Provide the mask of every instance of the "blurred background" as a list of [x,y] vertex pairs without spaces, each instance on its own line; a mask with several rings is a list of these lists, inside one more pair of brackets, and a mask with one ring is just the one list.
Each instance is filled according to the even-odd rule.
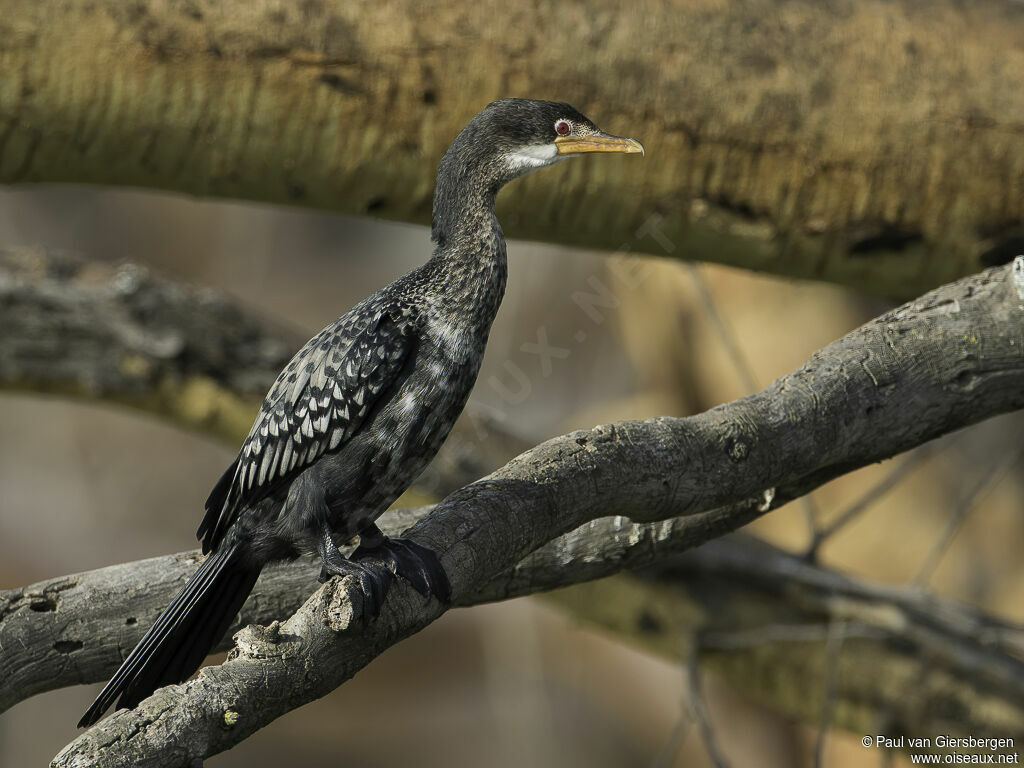
[[[312,211],[316,209],[425,222],[436,162],[461,124],[491,99],[514,95],[570,100],[610,131],[638,136],[649,156],[564,163],[509,186],[498,205],[505,233],[606,250],[597,252],[510,240],[508,289],[471,403],[530,445],[566,431],[622,419],[697,413],[765,386],[822,347],[890,306],[877,296],[908,297],[1024,253],[1024,2],[938,0],[686,0],[535,2],[354,3],[343,0],[0,0],[0,247],[49,248],[114,265],[130,261],[183,284],[212,287],[306,337],[429,255],[428,231],[419,226]],[[711,741],[733,768],[906,766],[905,754],[861,747],[862,733],[820,732],[752,698],[755,682],[704,674],[695,698],[683,647],[652,652],[573,618],[565,594],[450,611],[421,633],[391,648],[334,693],[286,716],[208,764],[216,768],[277,766],[587,768],[712,766]],[[192,548],[203,500],[238,448],[127,409],[0,392],[0,588]],[[751,532],[795,554],[805,553],[836,520],[845,522],[819,544],[819,563],[857,579],[947,598],[1013,622],[1024,622],[1022,419],[1019,414],[990,421],[844,477],[750,525]],[[41,766],[76,735],[75,724],[99,685],[37,695],[0,715],[0,767]],[[808,670],[829,649],[820,637],[792,653]],[[786,678],[786,667],[762,661],[750,676]],[[808,693],[785,678],[776,702]],[[746,269],[657,257],[665,251]],[[931,655],[912,671],[938,679]],[[786,620],[757,605],[770,629]],[[860,501],[881,482],[892,486],[868,503]],[[579,295],[605,295],[587,312]],[[766,276],[757,269],[824,282]],[[938,694],[928,704],[954,709]]]
[[[210,766],[394,766],[587,767],[710,765],[691,721],[681,658],[652,656],[571,619],[539,597],[450,612],[428,629],[389,650],[338,691],[281,719],[231,751],[208,760]],[[779,279],[727,268],[647,258],[629,266],[640,278],[627,285],[610,275],[607,255],[513,241],[509,245],[508,290],[472,401],[531,443],[569,430],[620,419],[695,413],[742,395],[801,365],[810,353],[882,311],[886,305],[838,287]],[[70,250],[101,261],[141,263],[174,280],[213,286],[305,333],[313,333],[362,298],[423,260],[430,251],[426,228],[256,204],[204,201],[157,193],[69,187],[0,188],[0,242]],[[15,587],[49,577],[192,548],[203,499],[236,450],[135,412],[47,398],[1,394],[0,410],[0,588]],[[888,493],[825,543],[822,562],[857,576],[890,584],[916,583],[1013,620],[1024,621],[1024,577],[1019,544],[1024,534],[1019,418],[1008,416],[948,437]],[[810,766],[816,730],[773,713],[711,677],[703,680],[711,719],[731,766]],[[0,766],[42,765],[75,735],[74,723],[99,688],[92,686],[38,695],[0,716]],[[812,505],[793,503],[750,526],[757,534],[796,552],[809,545],[809,514],[827,522],[893,469],[892,461],[845,476],[815,493]],[[832,732],[825,743],[826,766],[903,765],[903,758],[861,748],[859,734]],[[617,305],[583,326],[573,292],[589,290],[595,277],[616,291]],[[542,336],[562,351],[547,370],[524,347]],[[562,166],[549,170],[544,184],[558,185]]]

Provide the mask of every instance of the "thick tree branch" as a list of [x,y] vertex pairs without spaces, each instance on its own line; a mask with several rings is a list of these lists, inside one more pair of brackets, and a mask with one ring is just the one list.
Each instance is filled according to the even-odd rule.
[[1018,183],[1024,170],[1024,89],[1020,88],[1024,10],[1007,2],[832,4],[801,0],[717,4],[655,0],[629,9],[611,0],[532,5],[481,1],[467,8],[404,0],[368,8],[339,0],[297,4],[266,0],[6,0],[0,62],[0,182],[82,182],[153,187],[199,194],[293,203],[422,222],[429,216],[434,167],[449,141],[471,116],[492,98],[520,95],[573,101],[610,130],[638,135],[648,145],[648,162],[578,162],[514,185],[502,198],[501,220],[511,236],[612,249],[625,245],[650,253],[711,260],[795,276],[827,279],[903,298],[1013,256],[1024,236],[1024,200]]
[[[150,397],[148,390],[166,393],[198,370],[220,378],[226,363],[231,365],[235,378],[215,385],[229,395],[257,396],[298,341],[298,336],[271,329],[207,291],[195,291],[157,279],[141,269],[129,266],[114,270],[59,254],[23,250],[0,253],[0,317],[10,332],[3,337],[2,384],[63,391],[130,402],[133,396],[167,416],[207,430],[218,420],[193,417],[204,409],[167,409],[182,399]],[[153,586],[144,596],[133,595],[128,605],[113,599],[102,616],[90,616],[91,635],[71,606],[83,598],[91,608],[104,604],[84,581],[81,594],[68,589],[64,579],[6,595],[7,603],[29,608],[35,634],[26,634],[23,626],[15,643],[9,622],[6,626],[7,649],[25,644],[41,656],[7,655],[3,679],[9,681],[0,700],[3,706],[45,688],[104,678],[119,663],[122,651],[128,649],[194,567],[185,555],[155,560],[141,572],[118,566],[126,585],[104,571],[112,597],[131,594],[131,587],[142,582]],[[644,625],[641,636],[649,645],[660,646],[643,615],[652,602],[649,593],[603,582],[599,599],[591,587],[578,587],[568,604],[577,614],[588,615],[627,634]],[[283,568],[270,574],[243,616],[244,622],[264,623],[293,611],[311,583],[301,569],[280,595]],[[438,479],[447,489],[472,479],[480,473],[480,453],[475,449],[450,458]],[[237,338],[246,338],[253,349],[284,349],[283,356],[249,355],[242,359],[227,359],[221,349],[230,349]],[[130,374],[141,367],[114,363],[139,354],[148,357],[145,367],[159,375],[141,379]],[[176,354],[153,355],[152,339],[175,339]],[[118,649],[88,641],[90,637],[112,637],[109,621],[117,622]],[[614,598],[624,588],[630,592],[629,607]],[[103,652],[103,666],[96,667],[89,654]],[[811,696],[787,697],[799,703],[813,701]],[[505,436],[505,456],[516,442]],[[69,626],[74,628],[75,639],[63,638]],[[751,680],[765,680],[764,675],[744,678],[747,689]],[[816,677],[805,684],[808,691],[815,691]],[[245,425],[226,430],[230,439]],[[608,572],[599,568],[590,577]],[[126,616],[137,620],[125,626]]]
[[[771,488],[776,506],[838,475],[998,413],[1024,407],[1024,286],[1014,282],[1014,270],[1006,266],[961,280],[884,315],[819,351],[802,367],[754,395],[690,418],[626,422],[572,433],[537,446],[484,479],[451,494],[409,533],[438,552],[451,580],[455,603],[470,602],[481,584],[489,584],[544,544],[598,517],[616,513],[646,524],[683,515],[694,528],[691,545],[715,537],[768,509],[759,502]],[[392,590],[381,616],[369,625],[362,620],[360,594],[350,578],[327,583],[286,622],[243,630],[228,661],[184,685],[161,689],[136,709],[118,713],[83,734],[56,758],[55,765],[88,765],[102,753],[105,765],[182,765],[230,747],[285,712],[335,689],[385,648],[436,619],[444,609],[434,601],[426,604],[402,581]],[[514,572],[504,587],[511,590],[518,577]]]
[[[196,568],[198,550],[112,566],[85,573],[50,580],[0,594],[0,712],[37,693],[82,683],[97,682],[108,678]],[[545,591],[648,564],[692,547],[697,541],[726,532],[717,523],[726,517],[719,512],[655,524],[631,524],[618,517],[603,519],[565,535],[524,558],[514,569],[472,589],[454,604],[471,605]],[[250,624],[269,624],[296,611],[315,589],[319,566],[305,560],[268,569],[261,578],[233,631]],[[390,511],[380,520],[383,531],[396,536],[426,516],[434,507]],[[756,512],[732,514],[727,525],[734,528]],[[217,649],[231,648],[230,632]]]
[[[883,720],[910,735],[942,730],[973,735],[1024,736],[1024,663],[1013,655],[1024,651],[1024,631],[959,606],[912,590],[875,587],[854,581],[745,537],[731,537],[673,558],[705,535],[691,518],[655,524],[627,524],[605,517],[549,543],[517,564],[514,580],[507,573],[474,592],[472,603],[543,591],[654,562],[642,575],[589,583],[552,593],[549,599],[673,659],[685,658],[696,641],[703,654],[703,663],[751,694],[811,723],[818,719],[822,653],[830,622],[844,622],[847,633],[833,725],[867,733]],[[5,644],[0,670],[0,709],[43,690],[106,679],[193,570],[197,553],[183,553],[51,580],[0,596],[0,636]],[[268,570],[241,615],[242,624],[268,624],[298,609],[309,594],[319,567],[301,562]],[[389,513],[382,521],[388,533],[398,533],[430,511],[425,509]],[[955,723],[943,718],[955,711]],[[233,644],[226,637],[220,650]]]

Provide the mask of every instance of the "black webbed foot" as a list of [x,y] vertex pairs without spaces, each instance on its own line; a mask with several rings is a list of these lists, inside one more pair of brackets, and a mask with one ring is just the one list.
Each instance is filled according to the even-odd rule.
[[451,591],[449,580],[434,551],[408,539],[400,538],[388,538],[381,535],[371,546],[367,546],[368,537],[363,537],[363,541],[350,558],[361,564],[365,563],[375,567],[383,567],[406,579],[424,598],[432,594],[443,603],[449,602]]
[[365,615],[371,618],[377,617],[389,589],[395,577],[386,565],[370,562],[362,562],[347,558],[337,549],[329,532],[324,531],[319,547],[322,565],[319,581],[323,583],[335,576],[353,575],[358,579],[363,596],[363,610]]

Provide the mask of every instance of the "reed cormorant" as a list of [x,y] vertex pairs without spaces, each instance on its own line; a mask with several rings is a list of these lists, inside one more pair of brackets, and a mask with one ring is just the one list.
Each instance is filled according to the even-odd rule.
[[[490,328],[502,298],[506,281],[506,246],[493,206],[499,189],[514,178],[567,157],[590,152],[643,153],[638,141],[605,134],[568,103],[508,98],[488,105],[459,133],[440,162],[435,189],[431,235],[434,255],[425,263],[363,301],[317,334],[295,355],[273,385],[238,456],[216,484],[205,505],[206,514],[197,532],[207,557],[84,714],[79,726],[94,724],[118,696],[120,708],[133,707],[159,687],[188,679],[229,627],[266,563],[316,551],[322,560],[321,578],[354,573],[361,581],[366,616],[377,615],[395,571],[422,594],[448,600],[449,581],[434,552],[410,540],[384,536],[374,521],[413,481],[438,450],[462,410],[476,379]],[[357,536],[361,544],[347,559],[336,546]]]

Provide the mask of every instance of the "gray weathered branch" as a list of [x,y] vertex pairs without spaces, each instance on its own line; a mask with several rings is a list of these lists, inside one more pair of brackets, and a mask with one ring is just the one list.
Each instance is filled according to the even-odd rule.
[[[878,587],[856,582],[746,537],[730,537],[672,558],[695,542],[693,517],[652,524],[629,524],[615,518],[604,518],[557,539],[520,561],[514,581],[505,574],[474,592],[473,603],[548,590],[655,562],[639,576],[586,583],[550,594],[549,599],[673,659],[685,658],[696,641],[708,666],[750,694],[769,700],[786,712],[813,723],[820,714],[821,658],[830,623],[844,623],[846,638],[833,725],[866,733],[885,720],[911,735],[935,731],[1024,738],[1024,631],[918,591]],[[193,552],[119,565],[41,583],[0,595],[0,637],[5,651],[0,661],[0,710],[43,690],[106,679],[192,572],[198,553]],[[241,614],[241,625],[270,623],[297,610],[312,590],[319,567],[304,561],[267,570]],[[398,533],[430,511],[425,509],[388,513],[381,521],[388,533]],[[943,718],[951,710],[957,712],[955,723]],[[228,636],[218,649],[232,646]]]
[[[572,433],[536,446],[491,475],[452,494],[410,530],[410,535],[438,552],[451,580],[455,603],[469,602],[481,585],[496,580],[510,590],[523,575],[513,567],[533,551],[593,519],[616,513],[645,524],[683,515],[693,527],[691,545],[710,539],[836,476],[993,415],[1024,407],[1024,288],[1004,266],[947,285],[872,321],[816,353],[805,365],[756,394],[689,418],[625,422]],[[81,735],[54,760],[56,765],[89,765],[102,753],[104,765],[179,765],[224,750],[287,711],[333,690],[389,645],[421,629],[444,611],[436,602],[426,603],[402,581],[392,591],[378,620],[364,623],[359,592],[350,578],[325,584],[286,622],[243,630],[228,661],[183,685],[163,688],[134,710],[119,712]]]
[[[0,387],[59,392],[143,407],[183,425],[235,441],[246,429],[260,394],[301,338],[213,293],[169,282],[135,265],[112,267],[66,254],[30,249],[0,250],[0,325],[8,331],[0,338]],[[196,553],[183,553],[49,581],[3,594],[0,642],[0,710],[41,691],[107,678],[193,570]],[[705,581],[690,576],[684,581],[638,581],[625,576],[558,592],[551,597],[576,615],[594,621],[653,650],[677,656],[694,630],[747,631],[760,614],[754,607],[768,600],[763,590],[794,569],[752,581],[715,570],[719,600],[726,589],[739,609],[706,627],[701,621],[727,615],[721,611],[695,612],[692,603],[705,601]],[[665,557],[687,543],[686,526],[671,525],[654,531],[632,526],[607,537],[611,520],[570,533],[524,560],[508,596],[565,585]],[[720,655],[708,654],[703,661],[747,690],[812,721],[819,713],[809,708],[820,685],[817,666],[803,664],[811,641],[804,641],[781,660],[742,648],[719,663]],[[424,485],[442,495],[471,481],[530,447],[470,412],[435,463]],[[315,569],[302,563],[268,570],[241,615],[241,625],[265,624],[293,613],[313,589]],[[915,698],[881,684],[877,710],[898,712],[900,722],[913,723],[913,713],[930,712],[924,687]],[[864,652],[881,683],[899,679],[888,667],[905,668],[905,657],[884,643],[872,643]],[[970,671],[955,667],[962,657],[948,653],[964,711],[975,711]],[[794,657],[786,689],[773,674],[746,674],[751,666],[785,663]],[[393,531],[408,527],[409,516],[390,514],[384,522]],[[856,707],[838,707],[836,725],[856,727],[847,719]],[[801,620],[820,621],[830,614],[825,609],[800,613]],[[778,615],[806,604],[807,599],[778,607]],[[494,599],[486,590],[479,590],[474,600]],[[855,690],[850,695],[863,703],[863,695]],[[648,542],[660,535],[657,549]],[[985,731],[980,720],[973,732]],[[952,642],[940,631],[940,642]]]
[[715,4],[656,0],[628,8],[613,0],[572,0],[551,4],[480,2],[467,6],[401,0],[372,6],[336,0],[294,4],[270,0],[5,0],[0,65],[0,183],[67,182],[153,187],[197,194],[292,203],[424,223],[430,212],[433,172],[446,144],[475,112],[494,98],[516,95],[572,101],[612,132],[636,135],[648,145],[648,160],[577,161],[511,186],[500,202],[502,223],[514,237],[710,260],[789,275],[831,280],[903,298],[1015,255],[1023,238],[1024,92],[1020,87],[1024,14],[1018,2],[841,4],[801,0]]
[[[107,679],[195,569],[200,553],[193,551],[112,566],[85,573],[52,579],[20,589],[0,591],[0,712],[39,692]],[[563,536],[525,557],[515,568],[471,589],[454,604],[471,605],[549,590],[654,562],[689,548],[702,538],[726,532],[712,524],[722,515],[714,513],[653,524],[632,524],[620,518],[604,518]],[[250,624],[267,624],[294,613],[315,589],[319,566],[305,560],[266,569],[232,632]],[[390,511],[379,521],[386,534],[397,535],[425,517],[433,507]],[[731,515],[728,525],[735,528],[754,513]],[[230,632],[217,649],[231,648]]]

